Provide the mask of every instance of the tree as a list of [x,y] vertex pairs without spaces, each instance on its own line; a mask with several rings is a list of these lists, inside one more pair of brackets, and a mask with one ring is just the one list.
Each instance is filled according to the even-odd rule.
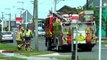
[[105,8],[102,13],[103,16],[101,17],[103,17],[102,22],[103,23],[102,26],[104,27],[101,27],[105,30],[103,31],[106,31],[106,38],[107,36],[107,8]]

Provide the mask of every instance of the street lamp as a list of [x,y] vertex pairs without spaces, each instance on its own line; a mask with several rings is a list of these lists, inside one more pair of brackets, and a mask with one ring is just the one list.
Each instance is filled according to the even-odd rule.
[[[9,16],[9,32],[11,29],[11,13],[7,13],[9,14],[5,14]],[[5,9],[10,11],[10,8],[5,8]]]
[[23,8],[16,8],[20,10],[20,16],[21,18],[22,11],[26,9]]
[[4,23],[3,18],[4,20],[4,12],[0,12],[2,13],[2,33],[3,31]]
[[22,4],[22,8],[17,8],[20,9],[20,18],[23,10],[24,10],[23,6],[24,8],[24,2],[22,1],[17,1],[17,3],[21,3]]
[[34,7],[35,9],[34,5],[34,1],[31,0],[30,2],[33,4],[33,20],[32,18],[33,22],[34,24]]
[[7,14],[5,14],[9,16],[9,31],[11,31],[11,13]]
[[54,0],[54,12],[56,12],[57,4],[61,1],[65,1],[63,0]]

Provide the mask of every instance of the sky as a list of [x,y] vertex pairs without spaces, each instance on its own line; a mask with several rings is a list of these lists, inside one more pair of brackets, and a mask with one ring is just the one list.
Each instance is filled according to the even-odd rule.
[[[33,5],[31,1],[35,1],[33,0],[0,0],[0,19],[2,15],[1,12],[4,12],[4,18],[6,19],[10,18],[9,17],[7,14],[11,13],[12,17],[13,20],[15,17],[15,13],[18,18],[20,15],[20,11],[22,10],[17,8],[23,8],[25,9],[21,12],[25,12],[23,11],[28,10],[33,16]],[[46,18],[48,14],[49,10],[55,11],[54,10],[54,0],[38,0],[38,17],[41,18]],[[63,0],[65,1],[61,0],[56,0],[60,2],[58,3],[57,4],[57,9],[56,7],[57,10],[64,6],[65,5],[72,7],[76,7],[83,6],[85,3],[86,5],[86,0]],[[20,2],[24,2],[25,3],[20,3]]]

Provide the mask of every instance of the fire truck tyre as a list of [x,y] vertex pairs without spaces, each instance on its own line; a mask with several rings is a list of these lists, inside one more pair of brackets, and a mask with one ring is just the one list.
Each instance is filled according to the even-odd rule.
[[92,48],[89,48],[88,51],[92,51]]
[[92,48],[87,48],[86,51],[92,51]]

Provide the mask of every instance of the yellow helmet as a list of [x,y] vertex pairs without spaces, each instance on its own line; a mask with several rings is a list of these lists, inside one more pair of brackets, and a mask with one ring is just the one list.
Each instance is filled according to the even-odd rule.
[[22,30],[24,31],[24,28],[22,26],[21,29]]
[[67,34],[69,34],[68,30],[66,33]]

